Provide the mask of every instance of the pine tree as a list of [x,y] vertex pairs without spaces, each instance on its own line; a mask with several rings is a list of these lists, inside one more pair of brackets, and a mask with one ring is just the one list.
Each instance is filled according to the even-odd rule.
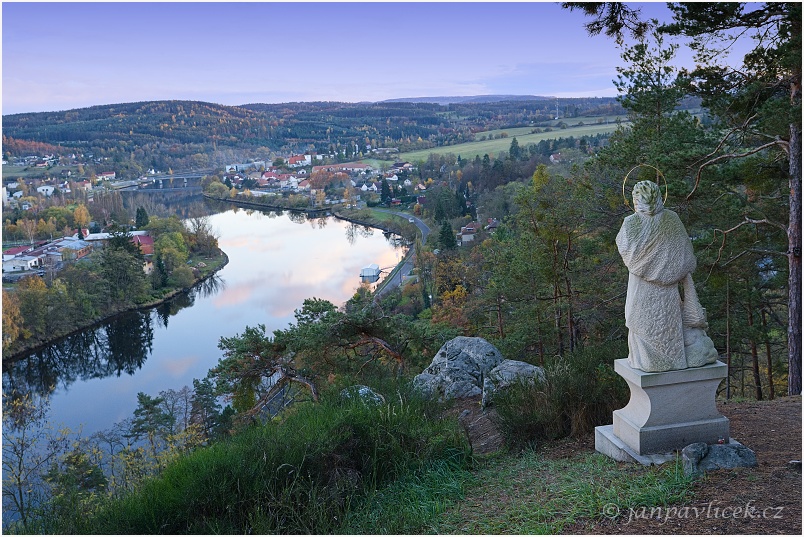
[[449,222],[445,220],[443,222],[439,232],[439,243],[440,247],[444,250],[448,250],[455,249],[457,245],[456,237],[451,226]]

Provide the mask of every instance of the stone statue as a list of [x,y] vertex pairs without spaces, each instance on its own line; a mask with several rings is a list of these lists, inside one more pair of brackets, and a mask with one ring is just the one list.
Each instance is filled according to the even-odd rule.
[[[635,213],[626,217],[616,239],[618,249],[629,272],[625,311],[629,350],[628,363],[631,367],[648,372],[657,372],[682,369],[714,363],[718,356],[711,339],[706,334],[707,325],[704,311],[698,300],[691,275],[697,265],[691,242],[681,221],[676,213],[664,207],[659,186],[651,181],[641,181],[635,185],[633,192]],[[678,285],[683,284],[684,296],[683,301]]]

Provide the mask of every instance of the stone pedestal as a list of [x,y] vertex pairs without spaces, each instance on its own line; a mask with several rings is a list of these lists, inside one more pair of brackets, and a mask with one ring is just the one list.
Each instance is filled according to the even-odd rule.
[[629,367],[626,359],[615,360],[615,371],[625,379],[631,391],[631,397],[627,407],[614,411],[613,426],[596,427],[595,442],[596,450],[618,460],[636,460],[644,464],[658,463],[667,454],[696,442],[715,444],[721,441],[729,441],[729,420],[718,413],[715,403],[716,390],[721,381],[727,376],[727,366],[721,362],[695,368],[655,373],[649,373]]

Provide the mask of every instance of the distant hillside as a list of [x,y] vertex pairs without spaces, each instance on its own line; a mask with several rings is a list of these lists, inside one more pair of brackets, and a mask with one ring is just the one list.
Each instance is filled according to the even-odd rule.
[[385,100],[379,102],[386,103],[400,102],[421,103],[432,103],[442,105],[459,104],[471,104],[494,103],[508,101],[533,101],[553,99],[556,97],[527,95],[482,95],[480,96],[452,96],[430,97],[402,98]]
[[254,103],[235,107],[196,101],[153,101],[104,105],[65,111],[3,115],[3,153],[15,157],[46,151],[63,155],[72,153],[89,155],[108,172],[112,168],[122,179],[134,179],[149,169],[165,170],[208,169],[251,158],[262,159],[310,151],[348,160],[373,155],[374,148],[397,148],[400,152],[421,151],[474,141],[476,133],[497,129],[551,127],[557,107],[564,118],[624,114],[621,105],[613,98],[558,99],[532,96],[467,96],[434,98],[461,101],[442,104],[431,102],[427,97],[367,103],[321,102],[299,102],[272,104]]

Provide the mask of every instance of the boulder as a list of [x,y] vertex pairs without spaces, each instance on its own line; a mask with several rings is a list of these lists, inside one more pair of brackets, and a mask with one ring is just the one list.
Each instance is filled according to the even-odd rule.
[[740,467],[757,467],[757,460],[755,454],[752,450],[737,442],[733,441],[727,444],[715,444],[711,445],[701,442],[688,445],[682,451],[682,461],[685,475],[699,475],[708,471]]
[[348,400],[358,399],[368,406],[380,406],[386,403],[383,396],[377,393],[370,388],[364,385],[354,385],[344,389],[340,393],[340,398],[345,401]]
[[485,376],[504,360],[498,349],[482,338],[459,336],[445,343],[437,353],[428,367],[414,378],[414,387],[427,396],[440,399],[466,398],[481,395]]
[[537,380],[544,381],[544,370],[540,367],[521,361],[506,359],[489,372],[484,379],[482,394],[482,408],[488,406],[496,393],[519,382],[524,382],[532,384]]

